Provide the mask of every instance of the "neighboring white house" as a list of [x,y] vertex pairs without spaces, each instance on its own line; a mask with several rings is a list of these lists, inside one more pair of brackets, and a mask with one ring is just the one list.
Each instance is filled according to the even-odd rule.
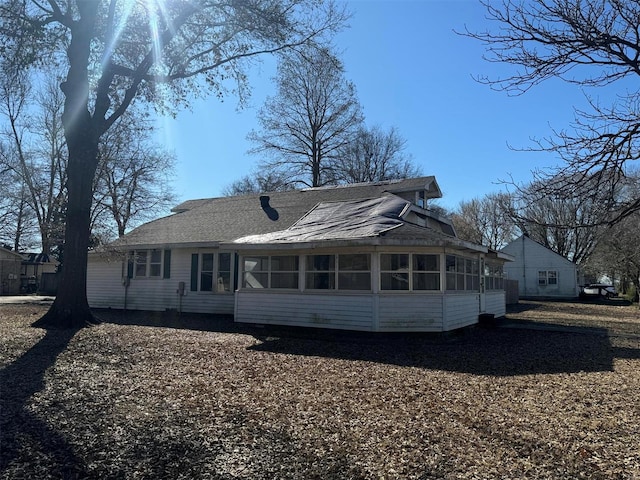
[[446,331],[478,323],[479,314],[505,315],[502,265],[512,257],[457,238],[451,222],[427,209],[428,200],[442,196],[434,177],[292,191],[188,201],[174,208],[175,214],[142,225],[109,246],[106,251],[89,255],[87,293],[91,307],[229,314],[238,322],[288,325],[370,331]]
[[578,267],[572,262],[542,245],[523,235],[507,245],[500,251],[512,256],[515,260],[504,265],[504,274],[507,279],[518,281],[519,289],[519,297],[524,298],[573,298],[579,296],[579,275]]

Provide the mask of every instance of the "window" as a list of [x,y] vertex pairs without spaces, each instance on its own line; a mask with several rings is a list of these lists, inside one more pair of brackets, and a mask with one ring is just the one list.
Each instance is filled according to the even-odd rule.
[[380,266],[381,270],[380,277],[380,288],[383,290],[409,290],[409,254],[380,254]]
[[446,263],[446,290],[460,290],[479,291],[479,264],[477,259],[469,259],[452,255],[447,255],[445,259]]
[[342,254],[340,255],[310,255],[306,257],[306,288],[320,290],[332,289],[349,290],[371,290],[371,277],[370,254]]
[[403,254],[380,254],[380,261],[381,272],[380,277],[380,286],[381,290],[402,290],[406,291],[411,290],[440,290],[440,267],[439,269],[440,257],[436,254]]
[[413,259],[412,263],[413,271],[412,275],[413,279],[413,290],[440,290],[440,256],[432,254],[413,254]]
[[366,254],[348,254],[348,255],[338,255],[338,289],[343,290],[371,290],[370,260],[370,255]]
[[248,288],[298,289],[299,265],[299,256],[287,255],[289,256],[261,256],[245,257],[244,262],[244,276],[243,287]]
[[310,255],[306,257],[306,288],[311,289],[335,289],[335,255]]
[[218,268],[217,287],[217,291],[221,293],[224,292],[231,292],[231,253],[218,253]]
[[200,280],[200,291],[213,291],[214,260],[214,253],[205,253],[201,255]]
[[557,285],[558,281],[557,271],[538,271],[538,285],[541,286],[553,285]]
[[298,289],[299,267],[299,256],[273,256],[271,259],[271,281],[270,288]]
[[[162,250],[155,250],[145,250],[135,251],[133,254],[133,272],[136,277],[160,277],[163,271],[162,266]],[[165,266],[165,273],[164,278],[168,278],[169,265]]]
[[244,272],[243,287],[248,288],[268,288],[268,266],[269,256],[254,256],[252,257],[245,257],[243,272]]
[[485,266],[485,280],[486,290],[504,290],[504,279],[503,266],[500,264],[493,264],[487,263]]
[[192,254],[191,267],[191,291],[212,292],[217,292],[222,293],[227,292],[231,292],[231,254],[226,252],[220,253],[206,252],[201,254],[196,253]]

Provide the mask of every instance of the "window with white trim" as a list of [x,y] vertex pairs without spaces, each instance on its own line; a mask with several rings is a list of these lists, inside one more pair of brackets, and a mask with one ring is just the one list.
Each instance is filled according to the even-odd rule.
[[[137,250],[131,253],[133,262],[133,273],[136,278],[151,277],[161,277],[162,271],[162,265],[163,259],[162,250],[155,249],[151,250]],[[169,277],[165,275],[165,279]]]
[[446,273],[446,290],[455,290],[459,291],[464,290],[475,291],[479,291],[479,263],[477,259],[470,259],[454,255],[446,255],[445,259]]
[[385,290],[406,291],[411,290],[415,291],[420,290],[440,290],[440,256],[435,254],[382,253],[380,257],[380,289]]
[[486,290],[504,290],[504,273],[502,264],[493,264],[488,262],[485,266],[485,286]]
[[558,283],[558,275],[557,271],[553,270],[549,270],[545,271],[538,271],[538,286],[557,285]]
[[299,267],[299,257],[295,255],[283,255],[281,256],[249,256],[244,258],[243,269],[243,288],[249,288],[298,289]]
[[306,288],[312,290],[325,290],[329,289],[348,290],[371,290],[371,258],[370,254],[342,254],[336,255],[330,254],[328,255],[308,255],[306,258]]
[[191,266],[191,280],[190,291],[227,293],[232,291],[231,280],[231,253],[227,252],[222,252],[216,253],[212,252],[192,253]]

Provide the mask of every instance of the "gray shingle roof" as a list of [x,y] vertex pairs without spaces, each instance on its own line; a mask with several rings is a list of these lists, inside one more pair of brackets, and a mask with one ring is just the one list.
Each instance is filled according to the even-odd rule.
[[298,191],[274,192],[262,195],[249,195],[185,201],[173,209],[177,213],[145,224],[137,228],[112,244],[113,246],[142,247],[189,245],[214,245],[218,243],[230,242],[241,237],[270,233],[287,229],[321,202],[344,201],[377,198],[388,192],[402,192],[426,190],[428,198],[436,198],[442,195],[433,176],[405,180],[357,184],[326,188],[312,188]]

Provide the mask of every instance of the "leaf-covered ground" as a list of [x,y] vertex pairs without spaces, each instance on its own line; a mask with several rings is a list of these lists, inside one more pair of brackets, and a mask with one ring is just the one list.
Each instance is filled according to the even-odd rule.
[[603,304],[521,302],[496,329],[473,328],[453,335],[380,335],[252,328],[202,316],[170,319],[139,313],[124,317],[119,312],[97,312],[106,323],[76,332],[39,330],[29,325],[46,311],[46,305],[0,305],[0,407],[0,478],[206,479],[494,479],[517,478],[542,479],[640,479],[640,314],[637,308],[616,301]]

